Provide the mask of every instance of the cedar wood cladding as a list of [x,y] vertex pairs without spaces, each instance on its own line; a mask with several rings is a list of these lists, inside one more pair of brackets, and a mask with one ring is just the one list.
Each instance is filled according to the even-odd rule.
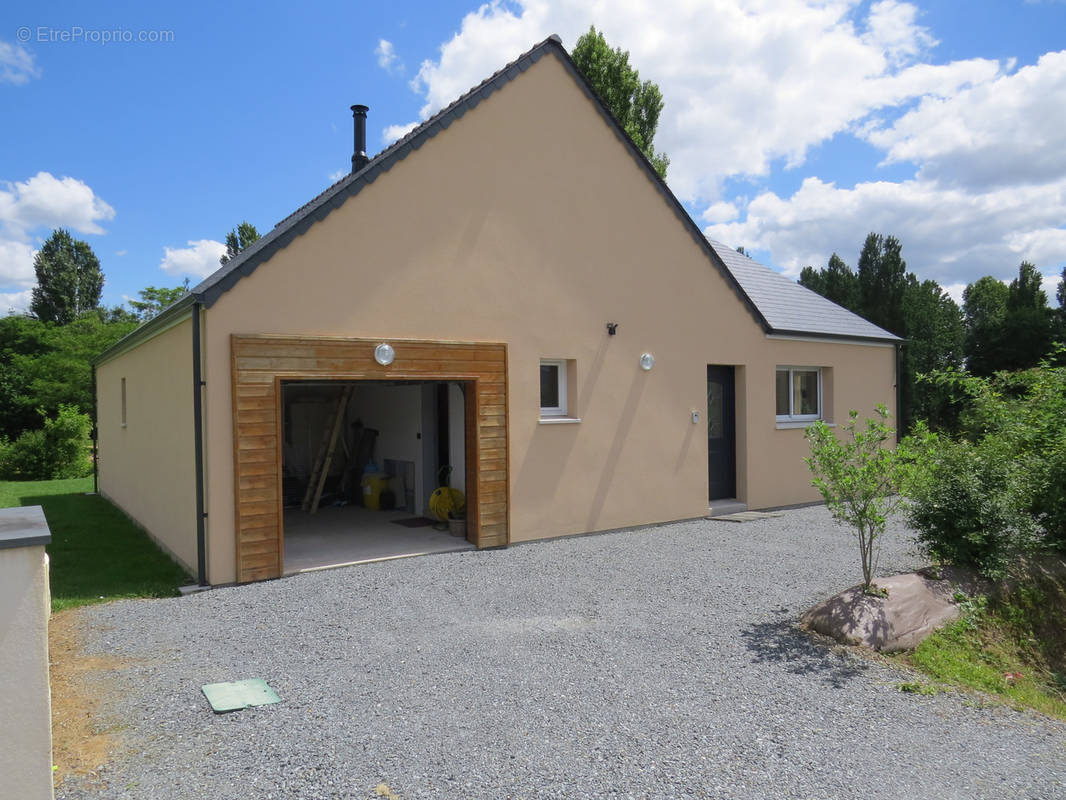
[[238,583],[281,577],[283,549],[281,471],[281,381],[302,379],[369,380],[429,380],[466,382],[466,423],[468,538],[480,548],[508,545],[507,356],[504,344],[473,344],[391,340],[397,358],[388,368],[376,364],[372,353],[381,340],[233,335],[231,341],[232,362]]

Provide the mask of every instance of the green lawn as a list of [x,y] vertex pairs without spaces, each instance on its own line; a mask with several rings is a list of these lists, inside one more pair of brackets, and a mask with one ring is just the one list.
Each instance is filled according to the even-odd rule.
[[39,505],[43,507],[52,535],[52,542],[47,549],[50,556],[52,604],[53,611],[123,598],[176,596],[179,586],[192,582],[192,578],[156,545],[120,511],[102,497],[85,494],[92,491],[92,478],[26,482],[0,482],[0,507]]
[[938,683],[975,689],[999,697],[1015,707],[1027,706],[1052,716],[1066,718],[1066,580],[1050,573],[1033,572],[1026,583],[1014,587],[1010,594],[997,596],[994,601],[981,597],[964,602],[960,618],[922,641],[915,651],[900,656],[902,660],[919,669]]

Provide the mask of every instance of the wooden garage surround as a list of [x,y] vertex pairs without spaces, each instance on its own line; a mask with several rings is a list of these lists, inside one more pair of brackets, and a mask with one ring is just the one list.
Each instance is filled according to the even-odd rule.
[[[479,547],[503,546],[509,543],[509,500],[507,420],[507,352],[504,344],[246,335],[231,335],[233,398],[237,581],[241,583],[279,577],[283,574],[281,381],[310,379],[363,380],[425,380],[469,382],[466,397],[465,432],[468,539]],[[384,340],[395,348],[394,364],[384,368],[374,361],[374,348]]]

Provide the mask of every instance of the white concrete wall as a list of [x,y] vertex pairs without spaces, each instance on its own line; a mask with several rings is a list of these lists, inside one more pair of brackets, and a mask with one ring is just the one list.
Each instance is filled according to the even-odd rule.
[[421,431],[422,410],[421,387],[417,385],[407,386],[387,386],[365,383],[357,386],[352,399],[349,414],[352,419],[359,418],[365,426],[379,431],[373,458],[379,468],[383,468],[386,459],[415,462],[415,491],[416,513],[422,514],[424,485],[422,441],[418,437]]
[[[100,491],[146,530],[162,548],[195,576],[197,564],[196,479],[194,452],[194,398],[192,382],[192,322],[186,319],[136,347],[97,365],[96,384]],[[125,420],[123,416],[123,386],[125,386]]]
[[26,523],[36,530],[48,531],[41,507],[0,509],[0,797],[22,800],[40,800],[53,797],[52,780],[52,747],[48,647],[48,623],[50,611],[49,566],[44,544],[18,545],[15,536]]

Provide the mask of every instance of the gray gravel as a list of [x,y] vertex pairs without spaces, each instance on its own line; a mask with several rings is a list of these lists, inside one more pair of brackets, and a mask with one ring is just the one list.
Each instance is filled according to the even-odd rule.
[[[127,749],[102,771],[103,790],[75,778],[58,790],[58,798],[370,798],[383,782],[400,798],[967,798],[1063,798],[1066,794],[1066,725],[957,694],[915,697],[897,689],[911,675],[827,649],[793,630],[794,621],[808,606],[858,581],[857,549],[819,506],[752,523],[702,521],[516,546],[506,550],[433,556],[334,570],[170,600],[121,602],[83,610],[92,651],[133,659],[130,667],[112,674],[107,714],[121,730]],[[204,683],[263,676],[283,698],[283,703],[216,717],[199,691]],[[887,574],[915,567],[907,532],[898,524],[887,537],[880,572]]]

